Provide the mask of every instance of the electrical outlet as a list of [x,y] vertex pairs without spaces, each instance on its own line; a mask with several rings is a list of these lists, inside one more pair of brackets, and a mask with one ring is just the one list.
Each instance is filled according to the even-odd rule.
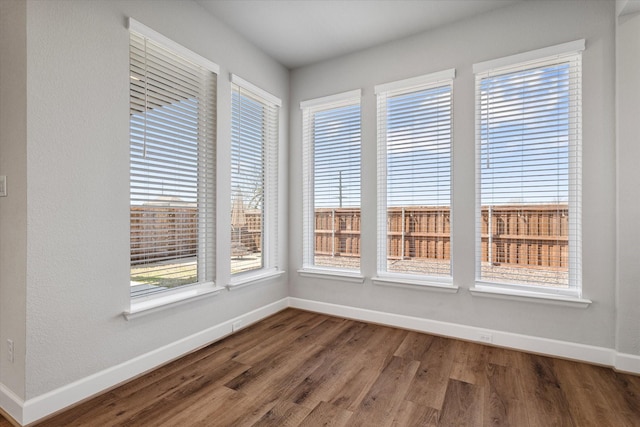
[[6,197],[7,195],[7,189],[6,180],[6,176],[0,176],[0,197]]
[[13,340],[9,339],[7,339],[7,358],[12,364],[14,361],[14,344]]
[[237,321],[232,323],[232,332],[234,332],[238,330],[242,327],[243,323],[242,319]]
[[479,336],[479,341],[486,343],[492,343],[493,339],[492,334],[488,333],[481,333]]

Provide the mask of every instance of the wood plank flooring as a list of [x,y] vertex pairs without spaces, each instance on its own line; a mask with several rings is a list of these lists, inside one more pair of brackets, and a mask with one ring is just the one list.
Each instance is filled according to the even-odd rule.
[[640,426],[640,377],[616,373],[611,369],[476,344],[292,309],[287,309],[235,334],[42,422],[39,426],[376,426],[514,426],[518,427],[559,426]]
[[5,418],[0,413],[0,427],[13,427],[13,425]]

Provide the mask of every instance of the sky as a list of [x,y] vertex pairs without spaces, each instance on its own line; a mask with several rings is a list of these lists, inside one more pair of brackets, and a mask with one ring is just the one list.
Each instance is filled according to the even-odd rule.
[[261,208],[263,200],[264,176],[264,106],[259,102],[247,96],[242,95],[239,91],[233,91],[232,95],[231,160],[231,191],[232,197],[241,197],[244,203],[245,208]]
[[[567,203],[569,196],[570,131],[574,122],[572,118],[569,62],[489,76],[479,81],[480,108],[478,125],[482,205]],[[451,100],[451,86],[446,85],[387,97],[386,142],[387,206],[448,206],[451,198],[451,149],[456,137],[452,135]],[[360,106],[355,105],[317,112],[314,121],[315,207],[352,207],[360,205]]]
[[197,100],[187,99],[176,103],[150,109],[143,113],[132,114],[130,119],[131,159],[131,205],[137,205],[154,201],[163,198],[176,198],[188,203],[195,203],[197,199],[198,144],[197,123],[192,117],[197,117]]
[[480,164],[482,200],[482,205],[520,203],[532,204],[553,203],[564,203],[568,202],[570,114],[569,65],[565,63],[484,78],[480,82]]
[[314,202],[316,208],[327,207],[360,207],[360,162],[361,144],[360,103],[316,112],[314,116]]
[[446,85],[414,92],[387,97],[386,132],[387,207],[406,206],[446,206],[450,204],[451,160],[451,134],[452,130],[451,107],[451,85]]
[[[479,83],[480,113],[479,125],[481,193],[483,205],[564,203],[568,201],[571,116],[568,63],[484,77]],[[452,124],[451,119],[451,89],[448,85],[389,97],[387,101],[387,160],[387,206],[445,206],[450,204]],[[196,201],[198,149],[197,123],[184,118],[197,109],[197,101],[188,99],[146,111],[146,128],[140,112],[131,116],[131,147],[134,182],[132,186],[132,205],[155,200],[162,196],[176,198],[192,203]],[[315,112],[314,131],[314,187],[316,207],[360,207],[360,155],[361,151],[360,104]],[[259,204],[263,178],[261,121],[263,112],[260,103],[234,92],[234,109],[242,102],[244,114],[235,116],[232,126],[232,193],[241,193],[246,204]],[[173,115],[181,119],[172,121]]]

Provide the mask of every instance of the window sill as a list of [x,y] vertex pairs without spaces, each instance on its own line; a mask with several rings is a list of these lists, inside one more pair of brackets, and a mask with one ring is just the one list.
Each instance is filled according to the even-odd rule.
[[452,281],[448,281],[422,280],[410,279],[402,277],[383,277],[380,276],[372,278],[372,282],[376,285],[383,286],[406,288],[448,293],[457,293],[460,288],[457,286],[453,285]]
[[331,280],[337,280],[347,282],[364,284],[364,276],[358,273],[345,271],[326,269],[304,268],[297,271],[301,277],[308,277],[324,279]]
[[227,287],[229,291],[260,283],[268,280],[282,276],[286,272],[282,270],[270,270],[268,271],[261,271],[257,273],[253,273],[241,275],[231,280]]
[[493,288],[489,286],[475,284],[477,285],[469,289],[472,295],[479,297],[484,297],[520,301],[532,302],[546,304],[557,305],[576,308],[587,308],[593,301],[573,296],[556,294],[499,288]]
[[201,287],[194,289],[187,289],[176,292],[138,301],[133,300],[129,310],[123,312],[124,319],[130,320],[166,309],[170,307],[174,307],[189,302],[201,299],[205,297],[213,296],[218,294],[225,288],[212,286],[210,287]]

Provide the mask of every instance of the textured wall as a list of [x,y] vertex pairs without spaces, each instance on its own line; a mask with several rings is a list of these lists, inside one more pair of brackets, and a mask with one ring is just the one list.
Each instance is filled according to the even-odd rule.
[[[25,390],[24,386],[25,368],[24,362],[26,333],[25,316],[26,254],[27,219],[26,215],[27,203],[27,167],[26,163],[27,143],[26,120],[26,3],[19,1],[0,1],[0,175],[7,175],[8,196],[0,199],[0,383],[11,389],[18,397],[24,397]],[[14,362],[10,363],[6,357],[6,344],[8,338],[14,341]]]
[[[604,1],[523,2],[426,33],[293,71],[291,84],[290,151],[291,196],[290,271],[302,265],[301,184],[301,113],[297,107],[301,101],[355,89],[362,88],[362,273],[369,278],[376,275],[376,104],[373,86],[455,67],[456,75],[453,85],[453,236],[452,247],[454,283],[461,288],[457,295],[377,286],[367,280],[361,285],[291,275],[290,292],[292,296],[522,334],[613,348],[615,325],[615,218],[609,212],[615,201],[614,76],[614,25],[615,3]],[[473,286],[475,273],[474,252],[475,191],[474,80],[471,64],[584,38],[588,49],[583,54],[584,158],[583,200],[584,296],[595,301],[587,310],[524,302],[472,297],[467,289]]]
[[[0,199],[0,354],[4,354],[7,337],[16,342],[16,362],[10,365],[0,357],[0,381],[20,397],[28,399],[123,362],[287,295],[286,278],[231,292],[126,322],[120,314],[129,306],[128,102],[128,35],[125,18],[129,15],[220,65],[219,94],[219,180],[224,183],[229,177],[230,91],[228,72],[233,72],[282,98],[281,135],[291,134],[290,152],[281,151],[281,175],[291,191],[290,200],[285,187],[280,193],[281,254],[288,254],[288,268],[293,271],[301,265],[301,154],[300,101],[363,87],[363,272],[369,277],[375,275],[375,150],[376,142],[374,85],[454,67],[458,70],[454,86],[454,277],[461,290],[455,295],[373,286],[368,279],[363,286],[290,276],[289,294],[298,297],[612,348],[616,331],[616,266],[619,276],[617,330],[619,350],[640,355],[637,243],[638,239],[637,140],[635,123],[637,100],[622,106],[618,160],[620,185],[618,195],[619,223],[616,265],[615,222],[608,209],[615,203],[616,157],[614,135],[614,2],[526,2],[420,35],[294,71],[290,83],[288,72],[191,2],[154,0],[116,1],[0,0],[0,92],[0,174],[9,176],[9,197]],[[588,40],[584,58],[584,295],[595,302],[586,310],[521,302],[473,298],[466,290],[474,281],[474,86],[471,64],[581,38]],[[230,212],[230,191],[222,186],[218,196],[219,212]],[[219,254],[218,280],[225,285],[229,277],[227,261]],[[224,222],[218,240],[221,244],[231,239]],[[637,37],[637,19],[629,31],[628,37]],[[288,114],[289,87],[293,109]],[[629,62],[637,68],[637,57]]]
[[621,16],[618,21],[617,42],[616,50],[617,58],[617,99],[618,125],[617,143],[618,198],[617,202],[618,212],[618,235],[617,250],[618,266],[617,335],[617,347],[619,351],[640,356],[640,205],[640,171],[637,164],[640,159],[640,130],[638,126],[638,117],[640,117],[640,45],[640,13]]
[[[129,307],[129,119],[128,32],[125,21],[128,15],[221,66],[219,81],[218,152],[220,190],[218,194],[219,230],[229,230],[230,195],[227,186],[229,170],[230,94],[229,72],[233,72],[283,99],[282,126],[287,129],[288,71],[229,30],[195,3],[188,1],[47,1],[27,2],[27,95],[28,165],[27,312],[26,399],[31,398],[163,346],[286,296],[286,277],[189,303],[127,322],[120,314]],[[218,259],[218,284],[225,286],[229,279],[228,258]],[[229,232],[218,235],[219,245],[229,242]],[[281,249],[286,250],[286,230]]]

